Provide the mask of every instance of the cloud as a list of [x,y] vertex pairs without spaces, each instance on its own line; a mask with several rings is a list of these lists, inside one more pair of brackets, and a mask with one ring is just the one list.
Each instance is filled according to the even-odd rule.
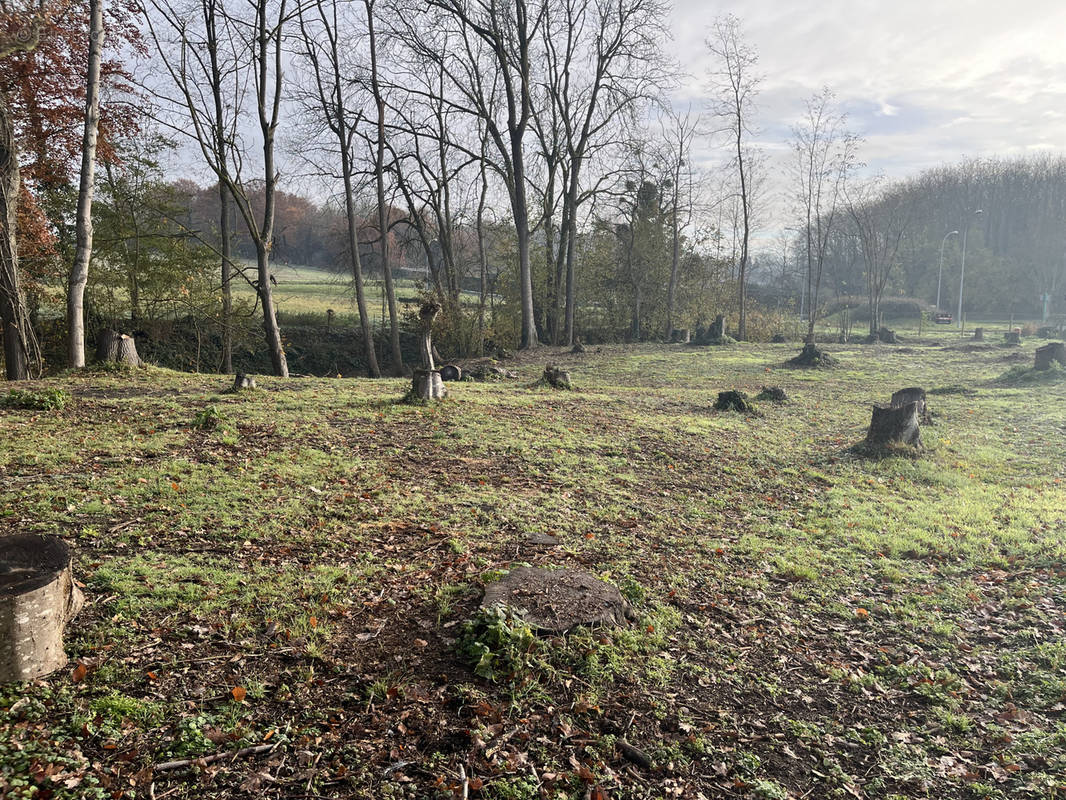
[[[674,13],[675,51],[691,76],[682,89],[689,99],[703,95],[708,56],[703,41],[715,13],[733,12],[740,18],[747,41],[758,50],[763,81],[759,105],[760,139],[777,150],[802,114],[804,101],[825,86],[833,88],[854,129],[866,139],[861,155],[869,170],[900,178],[925,168],[968,158],[1066,152],[1066,50],[1061,43],[1066,27],[1066,5],[1058,0],[1028,0],[1023,4],[1005,4],[996,0],[897,0],[889,5],[880,0],[727,0],[709,11],[703,0],[677,0]],[[780,183],[788,165],[779,157],[776,165]]]

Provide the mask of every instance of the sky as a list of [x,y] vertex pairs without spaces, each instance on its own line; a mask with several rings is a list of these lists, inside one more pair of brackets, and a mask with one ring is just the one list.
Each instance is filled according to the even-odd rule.
[[[729,12],[739,17],[745,38],[759,53],[759,72],[764,76],[758,102],[759,141],[772,156],[770,168],[779,206],[782,202],[787,140],[807,98],[827,85],[834,91],[849,119],[849,127],[866,139],[859,154],[868,171],[896,178],[969,157],[1010,156],[1066,151],[1066,2],[1055,0],[750,0],[710,3],[703,0],[675,0],[673,26],[676,54],[691,77],[685,81],[676,98],[697,108],[705,92],[708,59],[704,39],[715,16]],[[700,156],[709,160],[714,154],[705,149]]]

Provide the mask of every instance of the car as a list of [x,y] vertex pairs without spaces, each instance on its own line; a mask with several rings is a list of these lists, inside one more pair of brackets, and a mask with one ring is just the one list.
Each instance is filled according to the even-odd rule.
[[937,312],[934,316],[934,320],[935,324],[947,325],[953,323],[953,315],[948,312]]

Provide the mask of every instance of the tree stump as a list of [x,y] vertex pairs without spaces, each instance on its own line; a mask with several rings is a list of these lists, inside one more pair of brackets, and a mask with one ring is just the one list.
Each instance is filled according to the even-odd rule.
[[689,329],[672,329],[671,334],[671,343],[680,344],[688,344],[691,340],[691,335]]
[[140,367],[143,363],[137,352],[135,339],[131,336],[119,333],[112,329],[106,329],[100,333],[97,341],[96,358],[97,363],[118,363],[134,367]]
[[712,340],[721,339],[725,334],[725,316],[720,314],[716,316],[715,320],[707,331],[707,339]]
[[1066,367],[1066,343],[1060,342],[1053,342],[1038,348],[1035,352],[1035,357],[1034,370],[1045,371],[1050,369],[1053,361],[1057,361],[1061,366]]
[[580,354],[585,353],[585,348],[580,339],[575,339],[575,342],[570,352],[573,354]]
[[819,348],[815,343],[806,343],[798,356],[786,362],[787,366],[803,368],[825,368],[833,366],[837,363],[833,357]]
[[920,435],[918,409],[918,403],[914,401],[897,406],[874,403],[871,422],[866,439],[867,446],[884,446],[892,444],[920,445]]
[[422,330],[420,342],[420,352],[423,368],[414,370],[412,380],[411,396],[424,401],[433,401],[446,397],[446,390],[443,384],[441,373],[435,368],[434,357],[435,352],[431,338],[432,325],[441,308],[440,304],[432,300],[424,302],[419,313]]
[[763,386],[760,392],[755,399],[759,401],[769,401],[779,404],[787,402],[788,398],[786,393],[781,387],[769,387]]
[[719,393],[713,407],[717,410],[722,411],[735,411],[743,413],[750,413],[755,411],[754,407],[750,402],[748,397],[745,393],[735,390],[730,390]]
[[1005,343],[1008,345],[1021,345],[1021,331],[1016,329],[1005,333]]
[[984,328],[979,327],[974,329],[973,341],[978,342],[984,342]]
[[256,388],[256,382],[254,378],[243,373],[236,373],[232,391],[235,393],[243,389],[252,389]]
[[32,680],[60,669],[68,662],[63,647],[63,633],[67,624],[80,610],[84,599],[72,576],[72,560],[69,548],[59,537],[25,534],[0,538],[0,683]]
[[443,383],[440,371],[436,370],[415,369],[413,372],[411,393],[415,397],[427,401],[442,399],[448,395]]
[[552,388],[568,390],[573,388],[569,372],[565,371],[558,367],[549,364],[545,368],[543,375],[543,380]]
[[900,341],[895,331],[883,326],[877,331],[877,338],[880,342],[888,344],[899,344]]
[[927,398],[925,390],[919,387],[908,387],[893,393],[890,403],[891,407],[898,408],[912,402],[917,403],[917,415],[921,421],[927,421],[929,417]]
[[541,568],[519,567],[510,571],[503,579],[487,586],[481,606],[487,608],[500,605],[511,609],[530,626],[543,632],[563,633],[578,625],[624,625],[636,615],[615,586],[600,580],[591,574],[569,569],[554,570]]
[[446,365],[441,367],[439,371],[441,380],[445,382],[458,381],[462,380],[463,374],[461,368],[455,365]]

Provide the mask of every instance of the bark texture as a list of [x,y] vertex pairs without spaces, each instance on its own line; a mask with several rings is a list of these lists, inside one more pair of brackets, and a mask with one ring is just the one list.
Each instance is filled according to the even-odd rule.
[[0,683],[33,680],[63,667],[68,662],[63,647],[63,633],[67,623],[80,611],[84,597],[72,578],[72,560],[68,546],[59,538],[34,535],[18,535],[0,539]]
[[97,363],[118,363],[133,367],[143,366],[143,362],[140,358],[136,346],[136,341],[132,336],[118,333],[110,328],[101,332],[97,340],[96,359]]
[[877,404],[873,406],[871,422],[865,443],[872,446],[883,446],[893,444],[902,444],[914,446],[920,445],[918,402],[912,401],[898,406]]

